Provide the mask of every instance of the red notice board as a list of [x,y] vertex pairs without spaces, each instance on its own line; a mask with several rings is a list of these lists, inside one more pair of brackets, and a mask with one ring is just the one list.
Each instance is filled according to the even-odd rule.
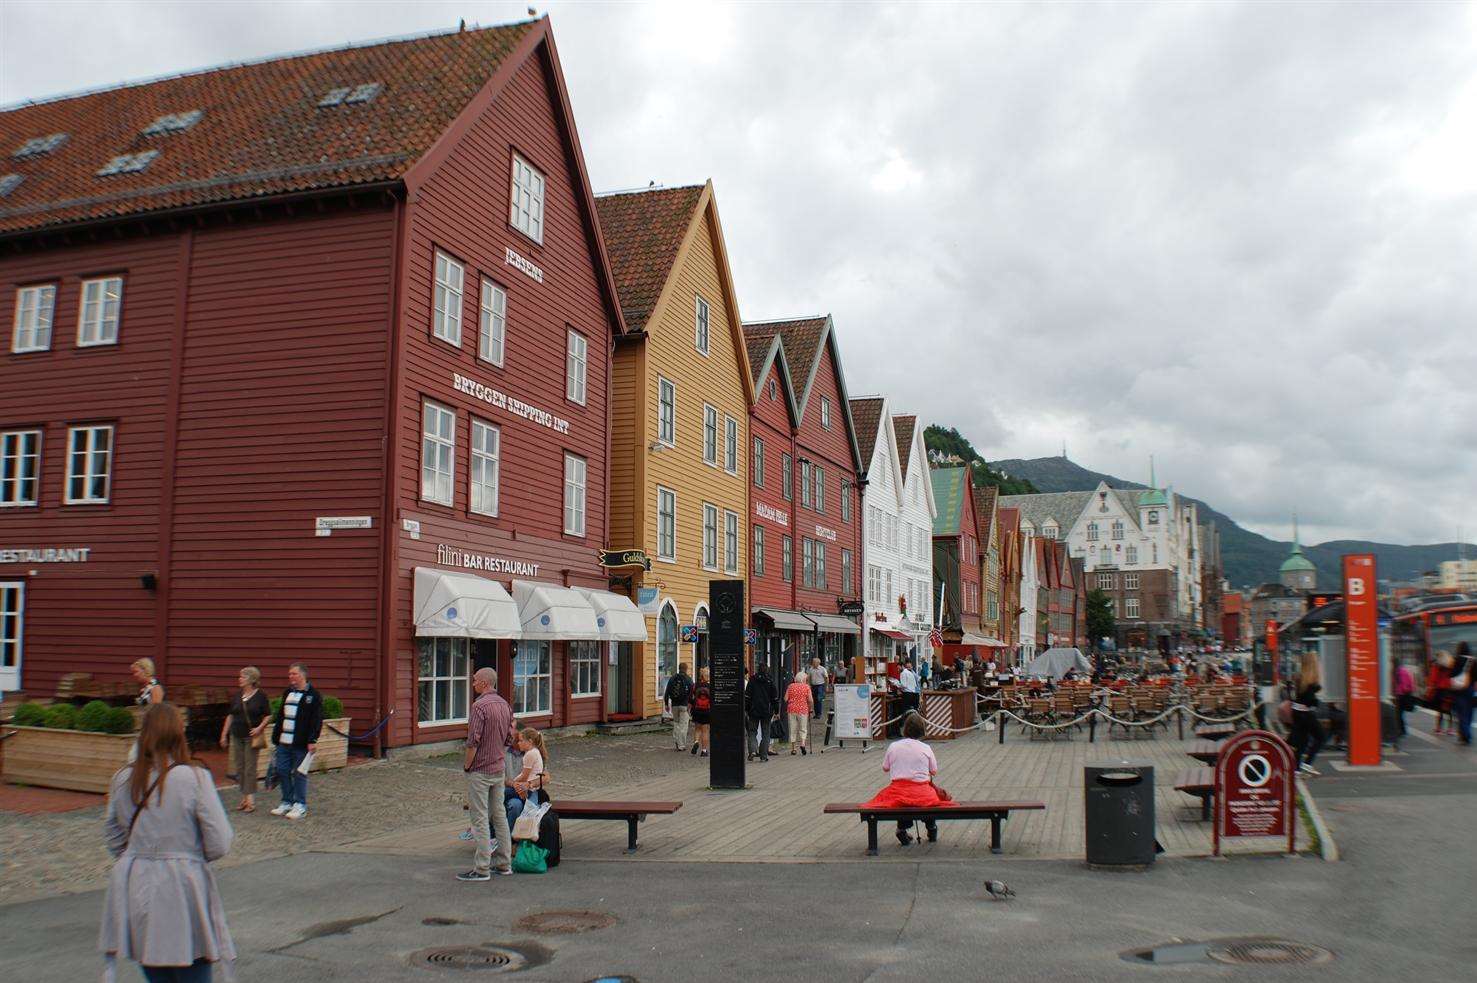
[[1379,765],[1381,761],[1380,731],[1381,727],[1379,664],[1379,647],[1375,557],[1370,554],[1346,554],[1343,558],[1343,570],[1345,601],[1345,645],[1348,716],[1348,763],[1352,765]]
[[1215,768],[1215,817],[1213,833],[1215,855],[1219,855],[1221,838],[1228,837],[1263,836],[1288,836],[1288,853],[1295,852],[1294,787],[1294,756],[1290,747],[1278,736],[1265,730],[1242,731],[1226,740],[1219,753]]

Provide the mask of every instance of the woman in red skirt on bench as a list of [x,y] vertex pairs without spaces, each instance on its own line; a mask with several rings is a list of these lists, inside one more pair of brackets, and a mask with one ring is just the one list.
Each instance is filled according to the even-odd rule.
[[[891,775],[891,783],[865,803],[866,807],[889,808],[947,805],[952,804],[933,782],[939,768],[932,748],[922,741],[925,734],[925,722],[917,712],[910,712],[902,723],[903,737],[890,745],[884,756],[882,768]],[[914,841],[910,833],[914,820],[898,820],[896,836],[904,847]],[[924,820],[928,842],[937,842],[938,832],[936,821]]]

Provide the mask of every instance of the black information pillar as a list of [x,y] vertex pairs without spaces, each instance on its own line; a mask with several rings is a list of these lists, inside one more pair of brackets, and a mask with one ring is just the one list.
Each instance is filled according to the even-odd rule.
[[710,783],[713,788],[740,789],[745,787],[746,742],[743,693],[744,687],[745,615],[744,582],[740,580],[710,580],[709,631],[711,691]]

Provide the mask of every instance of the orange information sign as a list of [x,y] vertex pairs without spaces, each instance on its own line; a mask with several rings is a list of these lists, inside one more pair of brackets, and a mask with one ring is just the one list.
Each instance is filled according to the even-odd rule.
[[1276,686],[1279,682],[1278,661],[1278,625],[1275,619],[1268,619],[1265,624],[1266,638],[1266,643],[1272,670],[1272,685]]
[[1345,615],[1345,652],[1347,671],[1348,750],[1347,759],[1350,765],[1379,765],[1381,761],[1380,727],[1381,723],[1376,565],[1372,554],[1345,554],[1343,560]]

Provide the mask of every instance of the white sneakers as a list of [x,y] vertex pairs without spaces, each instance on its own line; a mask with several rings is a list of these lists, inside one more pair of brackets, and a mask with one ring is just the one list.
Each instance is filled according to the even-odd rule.
[[282,803],[270,810],[270,814],[276,816],[284,816],[289,819],[303,819],[307,814],[307,808],[301,803],[289,805],[286,803]]
[[1310,764],[1304,763],[1298,769],[1301,773],[1313,776],[1318,776],[1322,774]]
[[270,814],[276,816],[283,816],[290,811],[291,807],[290,805],[284,802],[270,810]]

